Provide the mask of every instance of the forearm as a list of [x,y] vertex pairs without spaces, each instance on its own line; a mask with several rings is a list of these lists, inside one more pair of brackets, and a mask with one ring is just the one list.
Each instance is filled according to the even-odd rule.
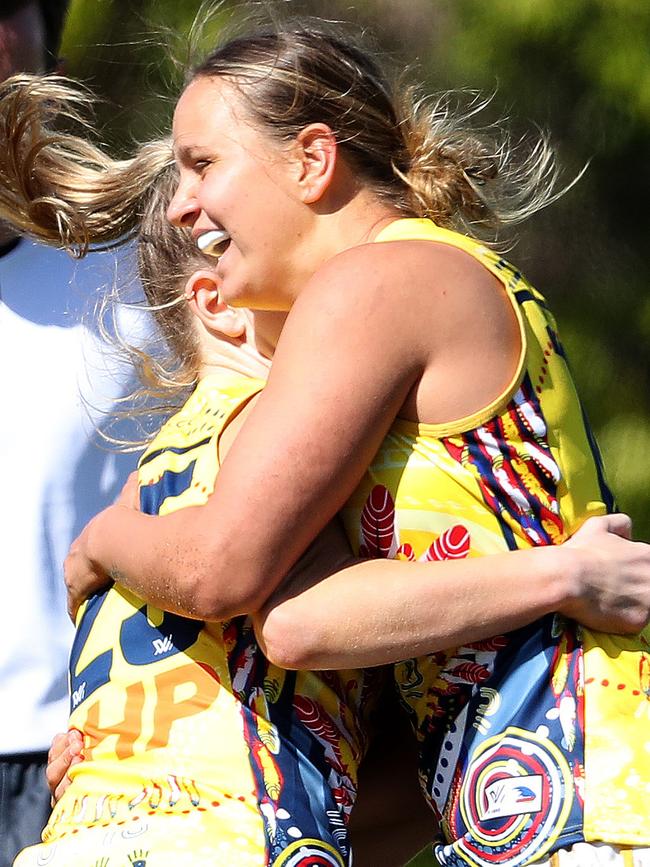
[[482,558],[432,563],[408,563],[392,560],[350,560],[335,573],[328,574],[293,595],[286,591],[277,594],[256,618],[257,634],[269,657],[284,668],[339,668],[378,665],[457,646],[515,629],[567,604],[573,594],[582,565],[582,554],[570,548],[552,547],[505,553]]
[[[242,612],[258,610],[330,519],[337,514],[356,487],[425,365],[429,352],[409,338],[416,318],[409,305],[398,303],[390,281],[355,289],[355,317],[349,315],[349,274],[346,269],[337,282],[325,274],[318,285],[302,292],[285,324],[267,385],[220,466],[213,493],[202,506],[161,517],[116,517],[113,528],[106,526],[106,514],[99,516],[88,560],[151,602],[204,619],[225,619]],[[68,586],[71,609],[98,585],[92,574],[89,581],[70,566]],[[366,258],[354,263],[353,274],[360,279],[366,271]]]
[[212,565],[219,559],[214,550],[223,544],[223,561],[228,559],[227,540],[223,540],[217,530],[210,530],[206,524],[201,507],[186,508],[164,516],[151,516],[123,506],[112,506],[92,521],[87,530],[87,555],[97,569],[157,607],[197,619],[221,620],[258,608],[271,590],[265,595],[257,586],[249,595],[245,579],[240,575],[235,581],[225,568],[213,569]]

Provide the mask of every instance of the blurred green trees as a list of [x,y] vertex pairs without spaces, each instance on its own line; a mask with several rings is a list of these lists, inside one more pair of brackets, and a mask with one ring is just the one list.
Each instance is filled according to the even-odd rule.
[[[410,64],[429,90],[468,88],[496,94],[486,114],[496,117],[508,114],[515,137],[538,126],[550,130],[568,181],[589,163],[584,177],[560,201],[518,230],[518,243],[510,255],[554,306],[584,401],[603,450],[608,474],[622,507],[634,516],[637,534],[650,540],[650,389],[647,345],[650,340],[650,258],[644,254],[649,221],[645,208],[650,187],[650,6],[637,0],[439,0],[268,0],[261,2],[222,2],[209,31],[209,39],[232,19],[255,8],[293,10],[370,25],[383,48],[402,66]],[[63,48],[70,74],[88,82],[105,100],[98,112],[104,139],[120,152],[128,152],[134,140],[143,140],[168,129],[173,99],[183,81],[170,57],[183,54],[183,40],[200,5],[198,0],[73,0]]]

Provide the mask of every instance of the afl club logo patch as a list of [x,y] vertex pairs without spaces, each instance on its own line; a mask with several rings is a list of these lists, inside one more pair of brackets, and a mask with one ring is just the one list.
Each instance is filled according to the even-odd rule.
[[481,822],[490,819],[517,815],[530,812],[538,812],[542,807],[542,795],[543,777],[539,775],[534,776],[506,777],[496,780],[485,787],[483,808],[480,816]]
[[475,751],[467,767],[459,795],[449,818],[452,835],[456,842],[451,848],[461,855],[463,863],[485,867],[496,864],[506,864],[510,867],[526,864],[541,857],[561,834],[566,824],[574,800],[571,770],[565,758],[554,744],[540,734],[511,727],[504,732],[484,741]]

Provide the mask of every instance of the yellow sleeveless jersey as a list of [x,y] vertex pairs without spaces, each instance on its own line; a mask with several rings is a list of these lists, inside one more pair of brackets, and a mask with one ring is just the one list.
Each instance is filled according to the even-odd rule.
[[[583,840],[646,846],[650,843],[650,677],[649,630],[633,639],[594,633],[555,615],[510,634],[398,664],[394,670],[402,698],[409,709],[420,741],[420,775],[426,795],[441,824],[445,841],[436,847],[438,862],[445,865],[520,865],[533,863],[554,850]],[[437,426],[396,420],[344,513],[347,532],[356,550],[364,556],[430,560],[475,557],[517,548],[561,543],[590,515],[601,514],[612,507],[598,453],[580,405],[553,319],[544,300],[511,265],[476,241],[419,219],[397,220],[380,233],[377,242],[416,239],[454,246],[476,259],[502,283],[519,323],[522,350],[513,380],[499,398],[470,417]]]
[[[284,671],[270,664],[261,653],[247,617],[209,624],[158,610],[117,585],[89,599],[80,613],[71,659],[71,725],[84,733],[85,760],[71,770],[72,783],[55,809],[43,839],[59,843],[84,830],[107,828],[122,837],[149,824],[157,829],[154,843],[147,842],[148,858],[141,862],[153,867],[179,848],[171,863],[207,863],[235,865],[347,865],[350,861],[347,819],[356,794],[356,772],[365,744],[362,714],[369,705],[372,675],[359,671],[313,673]],[[184,408],[167,423],[139,461],[141,511],[164,515],[180,508],[204,503],[212,490],[218,469],[218,438],[229,421],[264,384],[237,374],[218,373],[202,380]]]

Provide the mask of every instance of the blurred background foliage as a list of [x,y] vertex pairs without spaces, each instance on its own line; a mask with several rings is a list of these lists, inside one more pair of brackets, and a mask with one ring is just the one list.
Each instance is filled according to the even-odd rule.
[[[650,341],[650,258],[644,252],[650,222],[645,209],[650,188],[650,4],[636,0],[443,0],[267,0],[261,3],[225,0],[214,15],[203,42],[204,49],[235,21],[253,11],[306,13],[350,21],[370,29],[385,52],[402,69],[408,66],[428,91],[463,88],[494,95],[485,119],[507,118],[515,137],[549,130],[568,182],[588,163],[584,176],[563,198],[517,230],[515,248],[508,254],[552,303],[583,399],[603,450],[606,469],[621,507],[633,514],[637,535],[650,540],[650,382],[647,347]],[[73,0],[62,47],[69,74],[87,82],[103,99],[97,113],[102,136],[116,151],[127,153],[134,143],[168,130],[174,98],[183,82],[172,57],[188,63],[187,35],[201,3],[197,0]]]

